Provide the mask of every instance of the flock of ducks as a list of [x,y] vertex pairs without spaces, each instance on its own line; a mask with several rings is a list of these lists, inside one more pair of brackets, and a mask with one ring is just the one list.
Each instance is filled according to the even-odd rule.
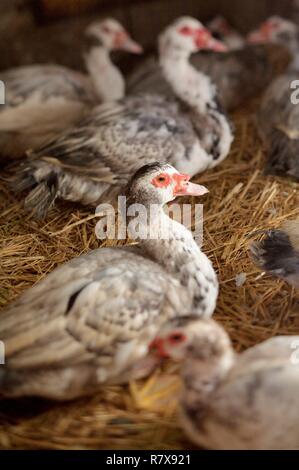
[[[297,69],[297,28],[290,22],[277,17],[270,19],[245,40],[220,17],[205,27],[196,19],[182,16],[166,28],[159,37],[158,58],[150,57],[127,80],[127,96],[124,77],[110,60],[109,51],[120,49],[139,54],[142,49],[115,20],[110,19],[91,25],[86,32],[89,42],[85,57],[89,76],[58,66],[29,66],[8,71],[0,75],[6,86],[6,103],[0,110],[0,158],[22,159],[16,168],[15,191],[27,191],[25,206],[39,217],[44,217],[58,198],[92,206],[124,193],[129,202],[143,204],[147,209],[154,203],[159,207],[151,223],[151,238],[138,240],[138,246],[100,248],[60,266],[2,311],[0,317],[0,338],[5,344],[6,363],[0,370],[0,392],[3,397],[37,396],[58,400],[68,400],[97,391],[107,384],[118,384],[145,377],[166,358],[181,362],[183,387],[180,403],[182,425],[191,440],[200,446],[216,449],[258,449],[299,448],[299,368],[294,349],[299,337],[275,337],[240,354],[235,353],[227,333],[212,318],[218,297],[218,280],[212,264],[195,241],[187,228],[168,217],[162,208],[178,196],[202,196],[208,191],[205,187],[190,182],[190,177],[220,164],[228,155],[233,138],[232,125],[219,102],[224,95],[218,91],[213,79],[200,65],[205,59],[204,51],[217,51],[209,57],[210,64],[226,57],[234,57],[239,66],[234,77],[222,67],[222,79],[238,81],[238,73],[244,69],[241,57],[260,57],[263,69],[267,70],[268,43],[283,42],[294,59],[285,74],[273,81],[264,96],[258,117],[259,128],[268,147],[268,170],[299,177],[299,162],[296,151],[298,126],[296,107],[289,104],[283,84],[287,84]],[[263,269],[299,288],[299,221],[292,221],[280,230],[267,233],[264,241],[251,245],[252,259]],[[168,229],[169,238],[160,238],[161,224]],[[269,112],[270,105],[275,105],[276,112]]]

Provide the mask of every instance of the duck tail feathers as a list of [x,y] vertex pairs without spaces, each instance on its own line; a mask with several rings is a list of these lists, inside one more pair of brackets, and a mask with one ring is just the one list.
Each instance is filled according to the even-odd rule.
[[288,234],[283,230],[272,230],[267,232],[267,234],[264,240],[257,242],[253,242],[250,247],[250,252],[253,262],[261,269],[275,276],[283,279],[294,285],[299,286],[299,254],[293,245]]
[[[58,179],[56,173],[51,173],[47,178],[38,183],[31,191],[28,195],[25,200],[24,205],[27,211],[33,212],[36,217],[41,219],[45,217],[50,209],[53,205],[55,201],[58,194]],[[27,183],[24,181],[24,185]]]

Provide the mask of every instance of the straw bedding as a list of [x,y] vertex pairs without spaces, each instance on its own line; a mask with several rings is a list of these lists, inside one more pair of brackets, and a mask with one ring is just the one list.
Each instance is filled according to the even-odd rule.
[[[288,180],[263,176],[264,158],[263,149],[254,129],[252,117],[256,103],[233,115],[236,128],[236,138],[230,155],[221,166],[195,179],[206,185],[211,190],[204,203],[204,250],[212,260],[219,274],[221,289],[215,317],[228,329],[238,352],[276,334],[297,334],[299,330],[299,296],[294,290],[282,282],[261,273],[251,262],[248,255],[248,242],[259,235],[254,233],[260,229],[276,227],[285,219],[299,216],[299,197],[298,184]],[[109,387],[93,397],[65,404],[52,403],[36,400],[4,401],[0,403],[0,448],[53,449],[190,449],[190,445],[180,429],[177,417],[177,400],[180,384],[176,367],[169,364],[146,380],[123,387]],[[60,202],[43,223],[37,222],[24,213],[21,200],[15,197],[5,182],[0,182],[0,254],[1,258],[0,275],[0,304],[1,308],[60,264],[100,245],[94,234],[96,220],[90,211]],[[238,287],[235,278],[241,274],[244,284]],[[114,243],[106,241],[103,245]]]

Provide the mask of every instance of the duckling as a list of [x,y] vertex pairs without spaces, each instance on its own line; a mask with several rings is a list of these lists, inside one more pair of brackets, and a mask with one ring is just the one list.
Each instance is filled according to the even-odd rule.
[[298,26],[291,22],[279,17],[271,17],[259,27],[257,31],[252,32],[249,36],[249,40],[254,43],[261,42],[268,42],[279,43],[287,46],[293,57],[292,61],[287,72],[279,77],[269,86],[264,95],[257,116],[257,128],[266,148],[267,154],[266,174],[270,174],[291,177],[299,180],[299,101],[297,97],[299,66],[299,33]]
[[[155,162],[138,170],[129,183],[126,191],[127,211],[133,203],[141,205],[148,212],[144,220],[138,219],[140,226],[137,239],[132,225],[128,224],[128,233],[138,241],[140,245],[98,249],[74,259],[59,267],[23,294],[0,314],[0,337],[5,345],[5,365],[0,367],[0,392],[2,396],[13,397],[33,395],[59,400],[67,400],[95,392],[107,384],[121,383],[146,376],[160,361],[156,356],[150,354],[150,347],[162,325],[174,318],[191,314],[200,317],[210,317],[214,312],[218,291],[217,277],[210,261],[201,250],[188,229],[165,214],[163,206],[177,197],[186,195],[200,196],[208,192],[205,187],[190,183],[188,175],[180,173],[170,165]],[[151,211],[154,204],[157,210]]]
[[5,87],[5,104],[0,106],[0,159],[12,160],[24,157],[26,150],[37,148],[59,135],[62,131],[80,120],[98,103],[123,98],[125,90],[125,82],[120,71],[111,63],[110,52],[115,49],[121,49],[133,53],[140,53],[143,49],[132,40],[122,26],[113,18],[90,24],[85,33],[88,46],[85,56],[86,66],[90,76],[58,65],[33,65],[16,68],[0,73],[0,77]]
[[212,33],[215,38],[220,40],[227,46],[229,50],[235,50],[243,48],[245,45],[245,39],[238,31],[234,29],[224,17],[220,15],[218,15],[211,20],[211,21],[207,23],[207,27]]
[[229,336],[221,326],[211,319],[177,319],[162,328],[156,338],[153,346],[158,357],[170,358],[182,362],[181,371],[183,386],[180,402],[182,427],[192,442],[201,447],[219,450],[258,450],[299,449],[299,336],[277,336],[261,343],[239,354],[234,352]]
[[200,49],[219,48],[223,45],[215,40],[202,24],[193,18],[182,17],[166,29],[160,38],[160,57],[163,74],[172,87],[176,98],[172,100],[162,95],[146,94],[133,95],[114,103],[109,103],[96,107],[87,118],[54,141],[32,153],[20,168],[14,188],[18,190],[31,189],[25,201],[26,208],[33,211],[37,217],[44,217],[57,198],[94,206],[105,200],[111,200],[127,182],[132,173],[145,164],[158,160],[172,163],[180,172],[188,172],[191,176],[216,166],[227,157],[233,138],[233,134],[229,119],[218,105],[217,94],[213,84],[208,77],[192,67],[188,60],[190,55]]
[[289,220],[284,223],[280,229],[266,231],[266,237],[262,241],[252,243],[250,248],[253,261],[258,267],[274,276],[275,276],[284,280],[294,287],[299,288],[299,220]]

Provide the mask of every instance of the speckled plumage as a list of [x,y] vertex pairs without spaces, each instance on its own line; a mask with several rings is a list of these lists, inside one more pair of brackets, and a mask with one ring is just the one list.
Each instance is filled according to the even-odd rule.
[[201,447],[219,450],[231,449],[236,450],[246,449],[250,450],[291,449],[299,449],[299,431],[298,427],[299,413],[299,336],[281,336],[270,339],[239,354],[234,353],[229,337],[222,327],[212,320],[203,321],[197,320],[178,328],[168,329],[168,334],[185,335],[185,345],[174,346],[169,350],[165,349],[170,357],[175,357],[175,350],[180,349],[179,358],[185,357],[182,366],[182,377],[184,385],[181,398],[181,423],[191,441]]
[[299,180],[299,104],[293,104],[291,100],[291,96],[294,91],[291,87],[291,83],[295,80],[298,80],[298,72],[289,72],[276,79],[268,89],[263,97],[261,105],[257,115],[257,127],[266,147],[267,155],[266,173],[292,177]]
[[[191,58],[191,62],[197,69],[210,77],[212,82],[216,85],[218,98],[222,106],[227,110],[232,110],[238,107],[246,100],[256,95],[268,86],[277,75],[285,70],[290,60],[290,56],[287,49],[282,46],[274,45],[270,45],[251,46],[247,45],[244,49],[224,53],[209,52],[194,54]],[[153,93],[159,93],[169,96],[173,96],[172,90],[164,78],[162,72],[159,67],[157,59],[152,55],[142,63],[132,74],[128,79],[127,89],[129,94],[140,92]],[[255,79],[251,80],[254,75]]]
[[[74,71],[62,66],[54,65],[31,65],[17,68],[0,73],[0,78],[5,84],[5,104],[0,106],[0,156],[9,160],[24,157],[26,150],[37,148],[58,136],[61,132],[82,119],[97,103],[120,98],[124,95],[125,87],[124,80],[120,72],[110,61],[109,51],[114,47],[109,43],[112,32],[106,33],[103,28],[108,27],[117,31],[124,31],[120,24],[113,20],[107,19],[101,22],[91,24],[86,31],[86,40],[93,37],[93,41],[85,55],[85,60],[89,75]],[[129,41],[135,46],[128,36]]]
[[[157,363],[156,359],[148,354],[149,346],[162,325],[175,318],[191,314],[201,317],[208,317],[213,314],[218,292],[218,281],[210,261],[202,252],[187,229],[166,216],[162,207],[164,203],[173,199],[172,192],[164,194],[166,190],[153,187],[149,182],[161,172],[178,173],[172,167],[158,164],[137,175],[130,186],[128,197],[141,204],[159,203],[161,207],[151,226],[152,239],[140,240],[139,246],[131,247],[101,248],[72,260],[59,268],[26,292],[0,315],[0,339],[4,341],[6,358],[5,368],[0,377],[0,392],[6,396],[36,395],[63,400],[94,392],[105,384],[125,382],[148,374]],[[169,228],[169,239],[159,239],[158,222],[163,220]]]
[[294,81],[298,80],[299,64],[299,31],[298,26],[291,22],[278,17],[271,17],[259,29],[250,35],[257,40],[267,41],[287,47],[292,55],[293,59],[287,72],[277,78],[270,84],[263,97],[260,108],[257,114],[257,127],[261,137],[265,143],[267,154],[266,174],[271,174],[292,177],[299,180],[299,159],[298,155],[299,147],[299,113],[298,94],[291,86]]
[[[142,94],[125,98],[115,103],[107,104],[95,108],[88,118],[50,144],[36,151],[24,164],[20,172],[20,189],[35,187],[26,200],[26,206],[35,211],[38,216],[44,216],[57,197],[90,205],[95,205],[119,191],[120,187],[127,182],[131,174],[144,164],[156,161],[166,161],[172,164],[180,171],[184,171],[192,175],[217,165],[227,156],[233,137],[228,119],[218,108],[214,88],[208,77],[197,73],[187,61],[191,51],[196,48],[191,37],[180,37],[176,30],[177,21],[174,26],[168,28],[162,37],[169,48],[163,62],[164,72],[179,99],[169,99],[163,95]],[[191,22],[194,28],[203,28],[196,20],[187,18],[179,20],[182,24]],[[179,44],[185,41],[180,49],[166,41],[173,36]],[[176,76],[172,74],[173,59],[177,65]]]

